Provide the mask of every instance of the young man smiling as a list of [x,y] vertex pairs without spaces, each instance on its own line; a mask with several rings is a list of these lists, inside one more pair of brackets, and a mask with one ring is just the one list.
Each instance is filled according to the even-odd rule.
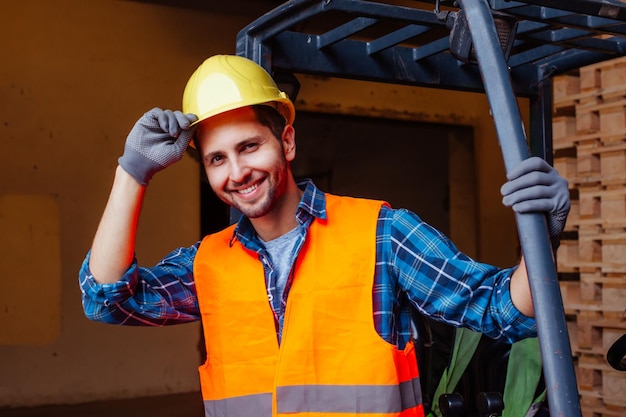
[[[532,301],[523,259],[517,267],[503,269],[477,262],[458,251],[447,238],[406,209],[394,209],[384,202],[324,194],[310,181],[296,182],[289,167],[296,155],[293,105],[263,69],[247,59],[234,56],[215,56],[205,61],[191,77],[184,92],[183,112],[153,109],[140,118],[131,131],[117,169],[111,194],[93,243],[79,274],[85,312],[93,320],[130,325],[168,325],[202,319],[208,360],[199,370],[206,417],[269,416],[303,413],[312,416],[424,416],[415,354],[410,337],[410,309],[456,326],[463,326],[509,342],[536,335]],[[191,140],[201,157],[211,187],[222,200],[244,214],[239,222],[186,248],[175,249],[155,267],[140,268],[134,258],[134,241],[144,191],[152,175],[179,160]],[[504,204],[520,212],[545,211],[551,237],[557,242],[569,210],[567,182],[543,160],[530,157],[511,172],[502,190]]]
[[296,152],[294,128],[290,125],[285,125],[283,130],[275,136],[269,127],[260,124],[257,115],[274,109],[244,107],[213,116],[199,125],[197,132],[197,141],[210,186],[221,200],[237,209],[245,216],[252,220],[257,234],[263,241],[269,241],[293,229],[297,224],[294,214],[303,192],[296,185],[291,172],[290,163],[295,157]]

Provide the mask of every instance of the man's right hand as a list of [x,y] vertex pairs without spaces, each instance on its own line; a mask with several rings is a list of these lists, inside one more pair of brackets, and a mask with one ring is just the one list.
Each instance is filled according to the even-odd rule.
[[190,114],[184,114],[179,111],[163,110],[159,108],[154,108],[143,115],[136,123],[127,137],[123,155],[118,160],[119,165],[142,185],[146,186],[155,173],[173,164],[181,159],[185,150],[193,137],[196,128],[190,125],[197,120],[197,116]]

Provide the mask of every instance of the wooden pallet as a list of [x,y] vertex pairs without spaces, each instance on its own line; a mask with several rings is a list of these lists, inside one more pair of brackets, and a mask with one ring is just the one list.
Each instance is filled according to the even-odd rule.
[[605,274],[626,274],[626,264],[623,259],[626,259],[626,233],[622,233],[613,235],[599,234],[587,234],[580,236],[577,241],[571,240],[563,240],[557,252],[557,267],[560,272],[565,272],[569,273],[592,272],[598,271]]
[[624,95],[624,85],[626,85],[626,57],[615,59],[584,67],[579,69],[579,87],[580,93],[592,93],[609,99],[615,97],[620,97]]
[[553,101],[555,109],[557,110],[565,108],[572,107],[576,104],[575,98],[581,94],[580,85],[580,75],[578,71],[577,73],[568,74],[553,78]]
[[626,82],[626,58],[618,58],[582,68],[578,71],[569,74],[556,77],[553,81],[553,104],[556,114],[570,113],[573,108],[580,105],[607,103],[620,100],[626,97],[624,86]]
[[623,188],[626,184],[626,142],[614,142],[609,145],[602,142],[601,137],[597,136],[591,139],[577,140],[578,137],[569,138],[568,147],[574,147],[573,152],[569,152],[562,156],[555,157],[554,165],[561,175],[569,180],[571,184],[588,185],[600,184],[606,186],[620,186],[612,188]]
[[566,233],[557,252],[556,258],[562,296],[573,353],[576,357],[575,365],[583,417],[626,417],[626,373],[613,370],[606,361],[606,352],[615,340],[626,332],[626,61],[625,57],[582,68],[579,72],[557,77],[554,81],[553,145],[556,152],[554,162],[555,167],[569,182],[572,206],[565,229]]
[[[595,323],[599,320],[607,321],[620,328],[626,327],[626,317],[625,313],[626,299],[626,274],[612,273],[604,273],[600,270],[592,270],[588,268],[582,270],[579,274],[579,280],[561,281],[560,285],[565,309],[567,314],[580,314],[581,318],[586,319],[591,323]],[[599,343],[599,340],[593,340],[592,343]]]
[[[624,417],[624,407],[608,407],[602,404],[596,404],[590,405],[583,402],[582,406],[581,404],[582,417]],[[589,397],[583,397],[585,399]]]
[[622,97],[608,101],[601,97],[593,95],[575,106],[576,128],[576,135],[583,137],[590,135],[600,134],[603,143],[608,144],[615,142],[623,142],[626,136],[626,99]]
[[577,137],[576,124],[576,119],[575,115],[558,115],[553,118],[552,128],[553,140],[553,146],[555,150],[567,149],[575,146]]
[[[576,369],[577,381],[583,404],[605,407],[609,410],[621,410],[623,414],[626,410],[626,377],[623,372],[617,371],[611,367],[606,360],[606,352],[611,345],[626,332],[626,322],[618,323],[611,319],[601,318],[602,312],[588,310],[579,312],[574,326],[569,326],[572,349],[577,358]],[[589,397],[594,401],[589,402]]]

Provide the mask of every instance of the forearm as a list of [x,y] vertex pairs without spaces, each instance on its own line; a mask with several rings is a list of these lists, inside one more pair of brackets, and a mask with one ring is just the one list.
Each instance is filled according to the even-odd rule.
[[186,248],[177,248],[152,268],[141,268],[133,262],[120,281],[109,284],[102,284],[97,282],[89,267],[91,260],[91,253],[87,254],[79,272],[79,283],[82,294],[82,303],[85,314],[91,320],[114,324],[147,326],[152,325],[161,326],[189,322],[200,318],[193,276],[193,264],[200,241],[194,245]]
[[392,274],[399,273],[396,279],[401,290],[405,292],[414,305],[425,314],[457,326],[467,327],[486,334],[493,338],[502,338],[511,342],[534,333],[534,320],[521,313],[514,305],[511,298],[510,283],[514,269],[501,269],[491,265],[477,262],[459,252],[457,248],[434,229],[421,221],[417,215],[408,211],[396,210],[385,215],[394,217],[389,229],[389,235],[403,238],[388,239],[390,246],[389,251],[383,249],[377,261],[377,267],[383,274],[386,269]]
[[89,267],[96,281],[100,283],[112,283],[118,281],[131,264],[134,255],[137,225],[144,194],[146,188],[141,185],[130,175],[118,165],[115,175],[113,186],[103,215],[97,230],[92,246]]
[[522,256],[519,266],[512,275],[511,278],[510,289],[512,302],[521,313],[528,317],[534,317],[534,309],[528,276],[524,258]]

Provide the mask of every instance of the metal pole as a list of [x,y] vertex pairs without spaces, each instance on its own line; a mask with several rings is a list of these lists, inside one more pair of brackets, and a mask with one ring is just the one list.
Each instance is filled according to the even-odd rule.
[[[572,417],[581,416],[581,412],[564,311],[544,215],[540,212],[529,214],[516,214],[519,235],[528,273],[537,323],[539,341],[551,415],[561,417]],[[461,0],[460,2],[466,15],[473,43],[502,151],[507,172],[523,160],[530,156],[522,122],[507,65],[499,41],[492,15],[486,0]]]
[[553,156],[552,119],[552,79],[548,77],[540,82],[537,86],[537,93],[530,98],[530,126],[529,137],[530,151],[532,155],[539,156],[546,160],[548,163],[553,164]]

